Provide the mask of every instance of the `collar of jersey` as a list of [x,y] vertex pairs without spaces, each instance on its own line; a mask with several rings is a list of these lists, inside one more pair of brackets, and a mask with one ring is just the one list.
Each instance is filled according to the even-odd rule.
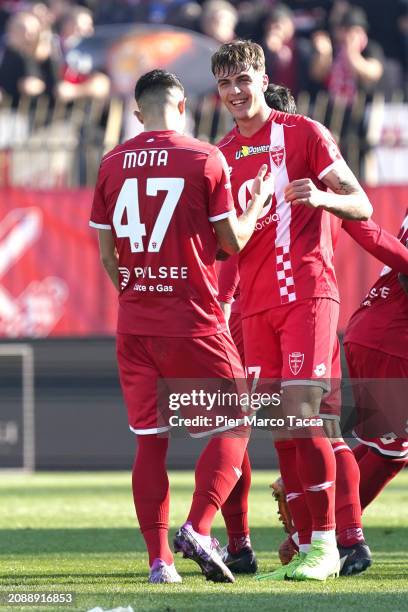
[[276,114],[276,112],[272,109],[270,114],[269,116],[265,122],[257,132],[248,137],[241,134],[237,125],[234,129],[234,133],[237,138],[237,139],[249,142],[253,142],[263,131],[267,126],[270,130],[270,125],[273,120],[273,119]]
[[144,131],[139,135],[143,135],[148,137],[151,135],[159,136],[161,135],[166,136],[173,135],[177,135],[175,134],[181,135],[180,133],[175,130],[152,130],[150,131]]

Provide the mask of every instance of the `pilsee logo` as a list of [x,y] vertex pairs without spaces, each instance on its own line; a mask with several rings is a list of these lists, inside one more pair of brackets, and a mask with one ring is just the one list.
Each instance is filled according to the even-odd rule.
[[236,153],[235,157],[237,161],[242,158],[258,154],[265,153],[269,153],[271,149],[270,145],[250,146],[243,145]]
[[318,377],[324,376],[324,375],[326,372],[326,367],[324,363],[321,363],[316,366],[314,370],[315,375]]
[[272,160],[272,161],[277,168],[281,167],[285,158],[285,150],[284,146],[273,146],[275,147],[270,147],[270,156]]
[[121,289],[124,290],[128,283],[130,276],[130,271],[125,267],[119,267],[118,269],[121,276],[120,285]]
[[289,354],[289,366],[291,371],[293,375],[297,375],[300,371],[303,365],[304,361],[304,354],[299,352],[293,352]]

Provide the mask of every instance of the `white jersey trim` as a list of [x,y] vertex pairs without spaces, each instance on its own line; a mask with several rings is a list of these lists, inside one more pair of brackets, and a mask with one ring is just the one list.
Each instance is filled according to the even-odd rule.
[[337,167],[343,165],[343,167],[345,163],[343,159],[338,159],[321,171],[322,172],[318,175],[318,179],[321,180],[332,170]]
[[[292,216],[292,208],[290,203],[285,200],[285,188],[289,183],[289,178],[286,165],[285,136],[283,125],[272,121],[270,135],[270,150],[269,154],[270,170],[274,178],[275,182],[276,212],[279,218],[276,227],[275,247],[276,267],[275,273],[277,277],[280,296],[281,304],[287,304],[296,300],[296,293],[295,282],[290,254],[290,247],[291,241],[290,228]],[[274,160],[273,151],[280,150],[283,156],[281,162],[277,165]]]
[[235,213],[235,210],[234,209],[224,213],[211,217],[208,218],[210,222],[216,222],[226,218],[230,216],[234,213]]
[[136,429],[132,427],[129,424],[129,429],[134,433],[140,435],[146,435],[163,433],[168,431],[172,428],[169,426],[161,427],[157,428],[143,429]]
[[392,451],[384,449],[374,442],[365,440],[358,437],[353,430],[353,434],[356,439],[363,444],[371,447],[376,449],[381,455],[393,457],[396,459],[405,459],[408,455],[408,448],[404,451]]
[[110,230],[112,229],[110,225],[103,224],[99,224],[92,221],[89,221],[89,226],[93,228],[100,229]]

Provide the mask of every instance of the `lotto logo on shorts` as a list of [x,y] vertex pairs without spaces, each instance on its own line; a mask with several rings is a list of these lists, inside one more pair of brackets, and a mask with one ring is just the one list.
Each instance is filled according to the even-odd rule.
[[296,300],[296,295],[293,274],[290,257],[289,246],[285,244],[285,246],[276,247],[277,276],[278,280],[281,302],[283,304],[292,302]]
[[304,354],[299,352],[294,352],[289,354],[289,366],[292,373],[292,374],[296,376],[300,371],[303,365],[304,361]]
[[321,363],[314,368],[314,374],[318,377],[323,377],[326,372],[326,367],[324,363]]

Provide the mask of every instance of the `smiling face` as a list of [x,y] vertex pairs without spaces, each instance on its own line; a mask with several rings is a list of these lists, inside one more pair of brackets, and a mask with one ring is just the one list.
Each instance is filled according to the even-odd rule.
[[242,66],[228,71],[216,72],[215,75],[221,100],[237,122],[238,124],[242,121],[247,121],[263,113],[266,104],[264,94],[268,85],[268,76],[261,71],[256,71],[252,66],[248,67]]

